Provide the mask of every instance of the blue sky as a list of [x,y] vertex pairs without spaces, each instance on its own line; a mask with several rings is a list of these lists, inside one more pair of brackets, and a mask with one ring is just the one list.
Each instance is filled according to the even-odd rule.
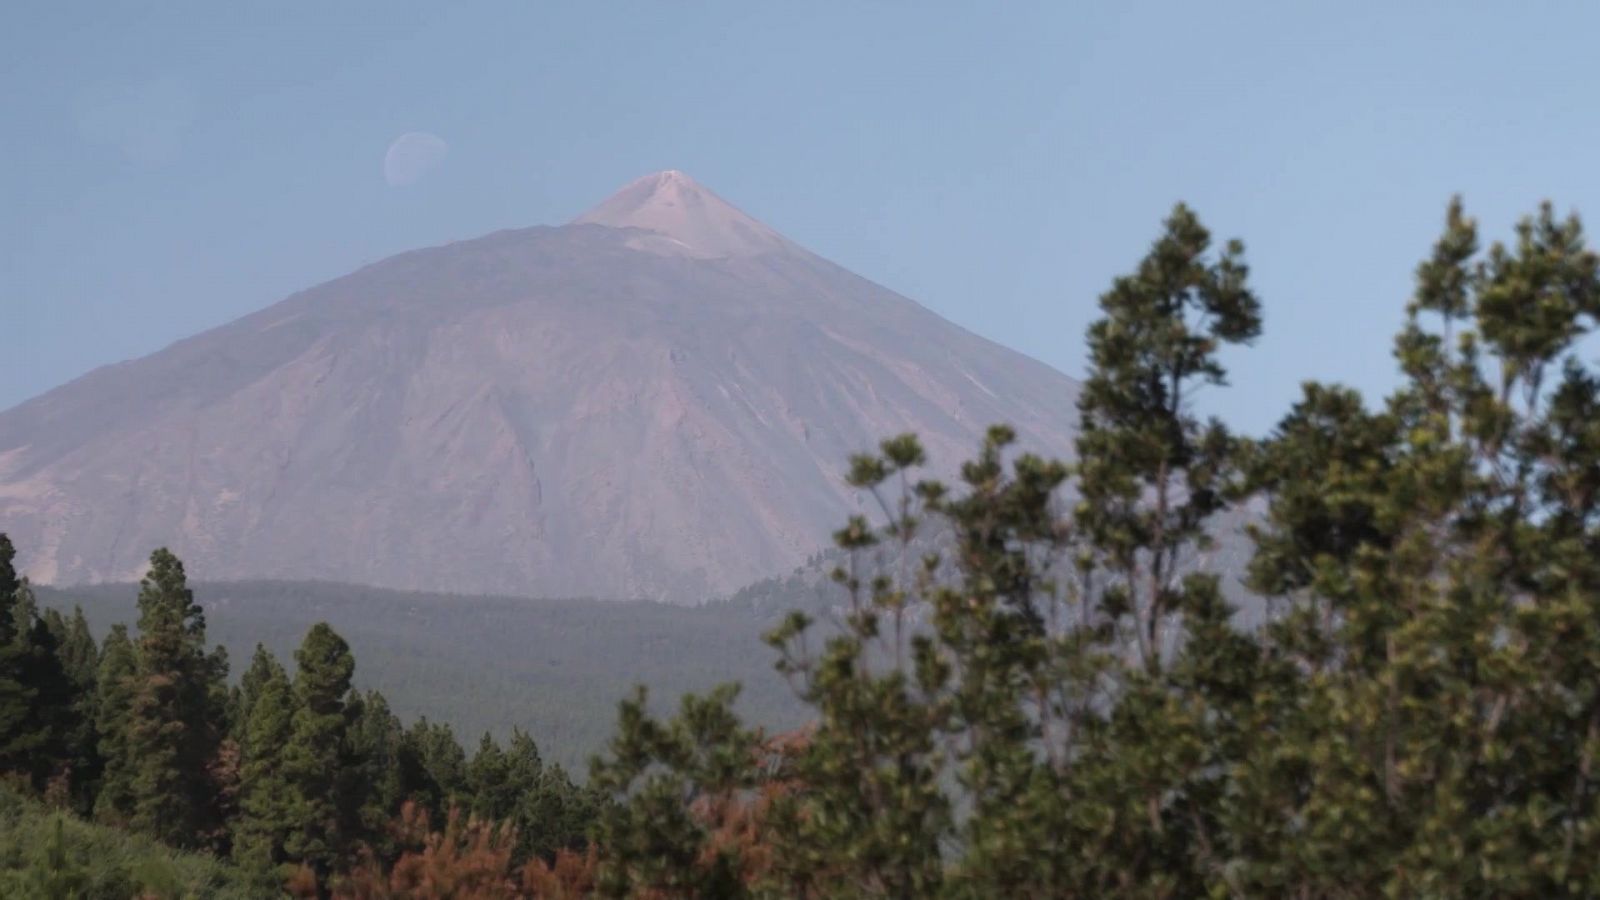
[[[1600,6],[1592,3],[838,3],[51,3],[13,0],[0,15],[0,407],[7,407],[105,363],[137,356],[400,250],[522,225],[565,222],[639,174],[678,167],[798,242],[987,336],[1079,376],[1084,366],[1082,334],[1108,281],[1136,261],[1174,201],[1187,200],[1219,236],[1244,238],[1267,315],[1264,338],[1231,358],[1234,386],[1205,395],[1203,405],[1252,433],[1270,427],[1306,378],[1341,380],[1375,393],[1393,382],[1388,339],[1453,192],[1495,237],[1542,199],[1600,217]],[[385,183],[383,157],[391,141],[409,131],[433,132],[450,145],[443,163],[404,187]]]

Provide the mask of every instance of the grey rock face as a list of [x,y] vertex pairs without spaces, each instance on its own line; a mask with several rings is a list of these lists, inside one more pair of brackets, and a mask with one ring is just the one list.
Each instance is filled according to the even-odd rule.
[[917,431],[945,470],[970,454],[987,425],[1008,421],[1028,447],[1060,455],[1070,448],[1076,384],[1055,370],[969,333],[910,301],[807,252],[677,172],[642,178],[571,225],[508,231],[390,258],[139,360],[103,368],[0,415],[0,530],[11,532],[28,575],[49,584],[136,578],[151,548],[170,545],[201,578],[317,578],[399,588],[530,595],[697,600],[797,566],[862,502],[840,479],[847,457],[896,432]]

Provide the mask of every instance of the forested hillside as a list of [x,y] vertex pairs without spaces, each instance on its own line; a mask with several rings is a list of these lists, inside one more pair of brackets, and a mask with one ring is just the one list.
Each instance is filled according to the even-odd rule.
[[[208,633],[236,661],[248,660],[257,642],[287,660],[311,624],[325,620],[347,639],[360,662],[355,681],[360,688],[381,688],[398,715],[450,724],[463,739],[475,740],[487,730],[504,740],[515,727],[536,735],[547,758],[579,768],[605,743],[615,724],[615,702],[636,684],[647,684],[663,702],[731,680],[745,684],[739,707],[753,721],[786,728],[801,722],[802,708],[786,682],[774,672],[771,653],[758,641],[768,619],[726,608],[702,609],[655,603],[477,597],[393,591],[357,586],[307,582],[197,583],[194,595],[206,610]],[[35,588],[42,606],[66,613],[81,605],[94,634],[101,637],[114,622],[133,623],[138,585],[103,585],[65,590]],[[838,601],[844,596],[831,581],[823,589]]]
[[[236,680],[227,649],[208,641],[206,610],[196,601],[181,561],[165,549],[155,551],[135,596],[128,598],[135,624],[114,623],[97,639],[80,607],[67,614],[39,607],[32,586],[15,576],[13,544],[0,533],[0,773],[11,785],[55,808],[48,844],[31,837],[6,863],[12,886],[44,897],[205,895],[237,889],[259,896],[320,891],[336,878],[381,871],[412,851],[425,852],[432,823],[453,823],[460,810],[486,822],[507,823],[499,845],[507,862],[537,867],[581,847],[604,799],[544,758],[532,737],[516,728],[502,741],[488,734],[464,744],[448,725],[421,718],[403,723],[380,691],[355,687],[356,659],[348,643],[325,621],[310,625],[286,662],[263,644],[256,645]],[[7,830],[47,821],[32,804],[8,793],[1,797]],[[227,859],[232,868],[158,853],[152,843]],[[142,846],[117,841],[78,820],[91,820],[147,839]],[[129,859],[82,860],[89,846],[128,852]]]

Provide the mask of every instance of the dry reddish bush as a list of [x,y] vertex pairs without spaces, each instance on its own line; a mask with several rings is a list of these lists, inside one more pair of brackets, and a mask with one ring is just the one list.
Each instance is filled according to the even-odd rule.
[[544,900],[575,900],[593,895],[600,858],[596,849],[592,844],[583,854],[564,849],[558,851],[553,861],[547,864],[542,860],[532,860],[521,872],[523,896],[540,898]]
[[370,852],[364,852],[361,863],[337,884],[332,895],[339,900],[514,900],[518,898],[549,898],[555,900],[592,895],[598,858],[593,848],[585,855],[562,850],[549,865],[538,859],[517,870],[511,863],[517,835],[512,826],[463,816],[457,808],[450,811],[443,831],[432,831],[427,811],[407,802],[394,826],[398,846],[407,848],[387,871]]

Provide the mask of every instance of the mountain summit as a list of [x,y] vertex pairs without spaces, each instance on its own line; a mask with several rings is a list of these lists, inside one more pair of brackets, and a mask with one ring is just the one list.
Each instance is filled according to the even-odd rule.
[[617,228],[637,228],[652,234],[634,239],[633,246],[650,252],[706,258],[747,257],[770,253],[794,252],[799,249],[776,232],[745,214],[680,171],[667,170],[635,180],[576,220],[572,224],[594,224]]
[[106,367],[0,414],[0,527],[15,539],[24,571],[42,583],[136,579],[151,548],[169,545],[202,579],[303,578],[470,593],[697,600],[794,567],[820,548],[862,500],[841,479],[848,456],[902,431],[918,432],[945,473],[971,453],[988,425],[1008,421],[1029,448],[1060,455],[1070,449],[1076,383],[1052,369],[954,326],[919,305],[803,250],[676,171],[637,180],[569,226],[518,229],[392,257],[136,361]]

